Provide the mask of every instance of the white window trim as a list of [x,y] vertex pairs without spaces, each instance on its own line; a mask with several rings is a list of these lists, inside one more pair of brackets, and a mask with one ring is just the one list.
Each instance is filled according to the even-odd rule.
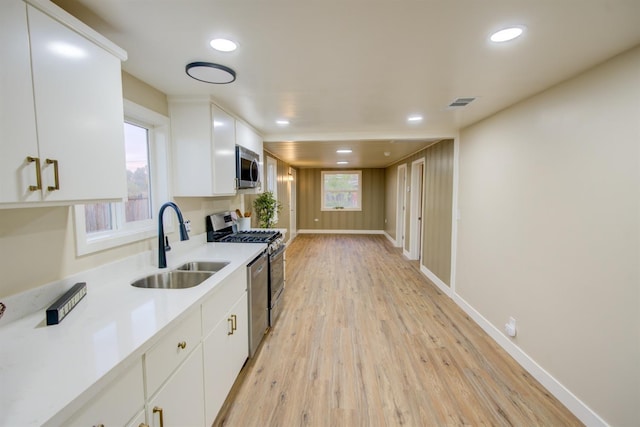
[[[123,120],[149,127],[149,157],[151,174],[150,174],[152,197],[152,219],[142,221],[135,226],[128,225],[118,230],[113,230],[87,235],[85,225],[85,212],[84,205],[74,205],[74,215],[76,242],[76,252],[78,256],[97,252],[147,239],[157,235],[157,213],[162,203],[170,199],[168,190],[169,186],[168,142],[170,133],[169,124],[169,118],[125,99],[124,104],[124,116]],[[171,231],[171,224],[165,224],[165,230]]]
[[[321,211],[333,212],[354,211],[362,211],[362,170],[332,170],[330,171],[321,171]],[[334,208],[329,208],[325,207],[325,199],[324,180],[324,176],[327,174],[333,175],[338,174],[357,174],[359,182],[358,201],[358,208],[342,208],[338,209]]]

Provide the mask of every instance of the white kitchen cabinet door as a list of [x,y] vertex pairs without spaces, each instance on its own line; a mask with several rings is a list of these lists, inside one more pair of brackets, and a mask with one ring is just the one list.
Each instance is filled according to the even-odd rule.
[[27,23],[27,6],[22,0],[1,0],[0,6],[0,153],[0,203],[40,201],[41,194],[40,190],[30,191],[28,187],[37,185],[37,172],[35,162],[28,163],[27,157],[38,157],[38,151],[31,74],[31,66],[29,50],[29,39]]
[[145,412],[146,411],[142,410],[125,426],[128,427],[148,427],[148,425],[146,422],[146,417]]
[[205,411],[207,425],[211,425],[214,421],[248,355],[248,317],[247,296],[246,291],[205,340],[203,344],[204,360]]
[[201,427],[205,426],[203,391],[203,372],[202,345],[198,346],[150,401],[147,406],[147,419],[151,427],[161,427],[160,419],[162,415],[164,427],[177,426]]
[[126,185],[122,89],[120,59],[32,6],[27,6],[31,49],[31,59],[39,149],[42,171],[43,201],[60,201],[110,199],[121,199],[126,196]]
[[236,130],[235,119],[217,106],[212,105],[212,117],[211,121],[213,128],[212,153],[213,151],[213,193],[216,195],[231,195],[235,194],[236,162],[235,152]]
[[182,362],[187,359],[190,352],[195,351],[196,347],[201,341],[201,314],[199,310],[193,310],[185,319],[168,330],[165,334],[146,354],[145,360],[146,386],[146,391],[148,396],[153,395],[159,387]]
[[144,404],[142,361],[140,359],[125,372],[111,383],[72,417],[63,424],[68,427],[79,427],[103,425],[108,426],[123,426],[128,422],[139,412],[143,410]]
[[236,138],[237,144],[249,149],[260,155],[262,160],[263,148],[263,140],[261,136],[256,133],[253,129],[243,122],[237,120],[236,125]]
[[235,195],[235,119],[211,102],[209,98],[187,98],[170,99],[170,111],[173,147],[174,185],[174,196],[199,197]]
[[210,104],[208,100],[171,101],[169,105],[170,112],[173,154],[173,184],[174,196],[185,197],[206,196],[212,193],[213,172],[212,163],[212,150],[211,143],[212,133]]

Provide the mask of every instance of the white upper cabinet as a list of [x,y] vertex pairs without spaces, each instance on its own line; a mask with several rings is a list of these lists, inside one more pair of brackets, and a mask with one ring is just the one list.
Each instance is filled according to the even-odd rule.
[[260,155],[262,161],[263,149],[263,141],[262,137],[255,132],[251,127],[242,122],[238,121],[236,124],[236,138],[237,144],[249,149]]
[[236,122],[234,118],[215,105],[212,106],[213,142],[213,194],[235,194],[236,159],[235,154],[236,128]]
[[234,117],[212,103],[209,98],[178,97],[170,99],[170,112],[172,132],[174,171],[174,196],[223,196],[236,194],[236,172],[235,149],[237,138],[237,122]]
[[0,202],[19,206],[32,201],[56,203],[91,200],[122,199],[126,194],[126,185],[121,72],[121,61],[127,55],[117,47],[113,49],[119,56],[88,39],[88,35],[93,35],[102,42],[109,42],[49,2],[30,0],[37,8],[17,0],[4,0],[0,7],[0,38],[2,53],[0,107],[2,114],[0,121],[0,144],[3,154],[0,164],[2,177],[0,192]]
[[0,4],[0,153],[0,203],[40,200],[41,191],[29,191],[29,187],[37,185],[35,161],[30,163],[26,160],[28,156],[38,157],[38,149],[33,98],[27,17],[27,7],[22,0],[3,0]]
[[260,186],[254,190],[248,190],[248,192],[262,192],[262,188],[264,188],[264,164],[263,141],[262,137],[258,134],[250,127],[243,122],[237,121],[236,124],[236,143],[258,154],[260,159]]

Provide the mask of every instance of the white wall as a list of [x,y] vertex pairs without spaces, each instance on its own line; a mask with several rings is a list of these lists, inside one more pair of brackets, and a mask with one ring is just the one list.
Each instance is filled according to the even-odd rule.
[[460,150],[458,247],[455,292],[498,329],[502,330],[510,315],[517,319],[518,333],[515,344],[607,423],[618,426],[640,425],[640,46],[579,76],[499,113],[462,131]]

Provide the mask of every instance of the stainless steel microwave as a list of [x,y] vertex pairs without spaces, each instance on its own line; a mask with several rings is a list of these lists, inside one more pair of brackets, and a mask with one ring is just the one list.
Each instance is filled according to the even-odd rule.
[[236,189],[242,189],[255,188],[260,185],[260,158],[258,154],[242,146],[236,145]]

